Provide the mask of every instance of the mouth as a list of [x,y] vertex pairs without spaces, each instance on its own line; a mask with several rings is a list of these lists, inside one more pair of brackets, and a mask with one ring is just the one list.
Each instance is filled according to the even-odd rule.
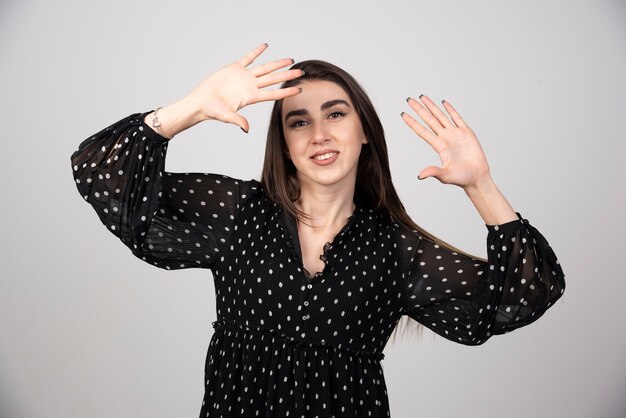
[[319,161],[324,161],[329,159],[333,157],[339,153],[338,151],[330,150],[325,150],[317,153],[310,157],[311,159]]

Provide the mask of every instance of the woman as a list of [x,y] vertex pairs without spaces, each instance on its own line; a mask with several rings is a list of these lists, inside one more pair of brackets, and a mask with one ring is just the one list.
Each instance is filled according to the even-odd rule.
[[[563,271],[545,238],[513,209],[494,185],[485,158],[475,135],[449,103],[443,103],[452,121],[427,97],[407,102],[429,126],[429,130],[403,111],[403,120],[439,153],[444,166],[423,169],[419,178],[431,177],[463,188],[487,225],[488,261],[458,251],[417,226],[406,213],[391,182],[383,128],[366,94],[354,79],[338,67],[319,61],[306,61],[279,73],[294,60],[279,60],[251,69],[246,68],[268,47],[264,43],[242,59],[209,76],[189,96],[155,112],[130,115],[84,141],[72,156],[75,181],[82,196],[93,206],[103,223],[143,260],[165,270],[198,267],[212,269],[215,284],[217,316],[205,366],[206,384],[201,416],[389,416],[388,398],[381,364],[383,348],[402,317],[427,326],[441,336],[466,345],[483,344],[490,336],[510,331],[535,321],[561,296],[565,287]],[[275,99],[270,123],[262,181],[244,181],[213,174],[164,172],[168,139],[203,120],[213,119],[238,125],[248,133],[248,122],[236,112],[248,104]],[[283,82],[278,90],[260,89]]]

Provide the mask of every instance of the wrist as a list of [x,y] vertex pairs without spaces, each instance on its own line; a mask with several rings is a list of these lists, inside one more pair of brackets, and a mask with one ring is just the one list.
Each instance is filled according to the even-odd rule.
[[202,100],[193,92],[178,101],[181,107],[189,116],[190,120],[195,124],[207,120],[214,119],[205,113],[202,104]]
[[489,194],[490,193],[497,189],[493,180],[489,172],[480,177],[471,184],[464,186],[463,189],[468,196]]
[[204,120],[199,110],[193,97],[188,96],[184,98],[158,109],[158,127],[153,124],[153,120],[154,112],[147,115],[145,121],[155,132],[167,139],[171,139],[179,133]]
[[489,174],[487,173],[469,186],[464,187],[464,190],[479,213],[486,225],[500,225],[511,221],[517,219],[517,215],[507,200],[497,187]]

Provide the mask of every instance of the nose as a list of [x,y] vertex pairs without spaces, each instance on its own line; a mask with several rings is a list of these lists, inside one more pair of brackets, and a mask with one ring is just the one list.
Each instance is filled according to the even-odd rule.
[[313,133],[313,144],[317,145],[326,143],[330,141],[330,138],[327,132],[324,128],[323,124],[319,123],[315,125],[315,129]]

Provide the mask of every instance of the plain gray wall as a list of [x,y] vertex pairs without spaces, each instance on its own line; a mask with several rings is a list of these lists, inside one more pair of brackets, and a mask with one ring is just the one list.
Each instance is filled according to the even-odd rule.
[[[423,93],[451,102],[475,131],[488,158],[495,181],[514,207],[546,236],[566,272],[567,289],[563,298],[537,322],[475,348],[459,345],[425,331],[423,340],[407,340],[387,346],[383,362],[393,417],[625,417],[626,289],[625,249],[626,132],[624,114],[626,94],[626,9],[624,1],[432,1],[376,2],[324,0],[310,2],[114,1],[1,1],[0,6],[0,69],[2,268],[0,283],[0,416],[8,418],[197,417],[203,394],[203,366],[215,316],[213,283],[208,270],[163,271],[140,261],[108,231],[78,193],[72,179],[70,156],[83,139],[128,114],[152,109],[188,94],[205,77],[265,41],[271,45],[259,62],[286,57],[330,60],[352,73],[368,90],[386,128],[394,181],[410,213],[420,225],[466,251],[485,257],[486,228],[461,188],[415,179],[421,167],[440,163],[435,152],[400,121],[400,112],[409,109],[403,99]],[[252,126],[248,136],[232,125],[205,122],[181,134],[170,144],[166,170],[213,172],[251,179],[260,174],[270,103],[243,109]]]

